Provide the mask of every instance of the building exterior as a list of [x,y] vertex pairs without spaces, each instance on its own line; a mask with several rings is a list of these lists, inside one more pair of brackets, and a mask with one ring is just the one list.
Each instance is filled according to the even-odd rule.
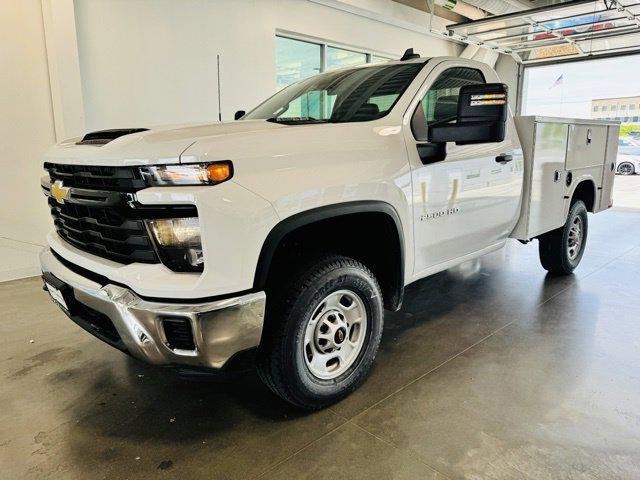
[[595,119],[609,119],[618,120],[624,123],[634,123],[640,121],[640,96],[624,97],[595,99],[591,100],[591,117]]

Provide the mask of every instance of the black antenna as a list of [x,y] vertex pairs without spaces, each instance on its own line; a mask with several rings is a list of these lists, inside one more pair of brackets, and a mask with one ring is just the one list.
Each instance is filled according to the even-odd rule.
[[220,76],[220,56],[218,53],[217,58],[217,74],[218,86],[217,84],[218,90],[218,97],[219,117],[219,121],[221,122],[222,121],[221,110],[221,97]]
[[408,48],[404,53],[400,60],[403,61],[412,60],[410,59],[420,58],[420,55],[414,52],[413,48]]

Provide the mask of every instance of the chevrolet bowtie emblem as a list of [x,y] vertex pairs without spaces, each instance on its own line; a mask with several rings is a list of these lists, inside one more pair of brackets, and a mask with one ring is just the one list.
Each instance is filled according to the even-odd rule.
[[63,183],[61,180],[57,180],[52,184],[51,189],[51,195],[56,199],[58,203],[64,203],[64,200],[69,198],[70,194],[70,187],[63,187]]

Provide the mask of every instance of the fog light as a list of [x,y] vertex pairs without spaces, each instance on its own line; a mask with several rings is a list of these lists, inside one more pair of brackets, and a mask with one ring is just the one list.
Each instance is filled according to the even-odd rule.
[[199,220],[196,216],[188,218],[160,219],[147,220],[147,224],[156,242],[161,260],[166,266],[175,271],[202,271],[204,263],[201,241]]

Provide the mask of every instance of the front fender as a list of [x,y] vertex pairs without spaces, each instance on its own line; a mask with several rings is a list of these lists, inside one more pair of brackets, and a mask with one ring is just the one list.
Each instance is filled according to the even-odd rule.
[[255,290],[262,290],[266,286],[271,265],[278,246],[286,235],[304,226],[320,221],[345,215],[360,213],[382,213],[389,216],[393,221],[396,227],[399,241],[400,255],[400,266],[396,281],[402,286],[404,285],[405,243],[402,222],[398,212],[391,204],[381,201],[370,200],[368,201],[355,201],[323,206],[304,211],[291,216],[281,221],[270,231],[263,244],[257,265],[253,286]]

